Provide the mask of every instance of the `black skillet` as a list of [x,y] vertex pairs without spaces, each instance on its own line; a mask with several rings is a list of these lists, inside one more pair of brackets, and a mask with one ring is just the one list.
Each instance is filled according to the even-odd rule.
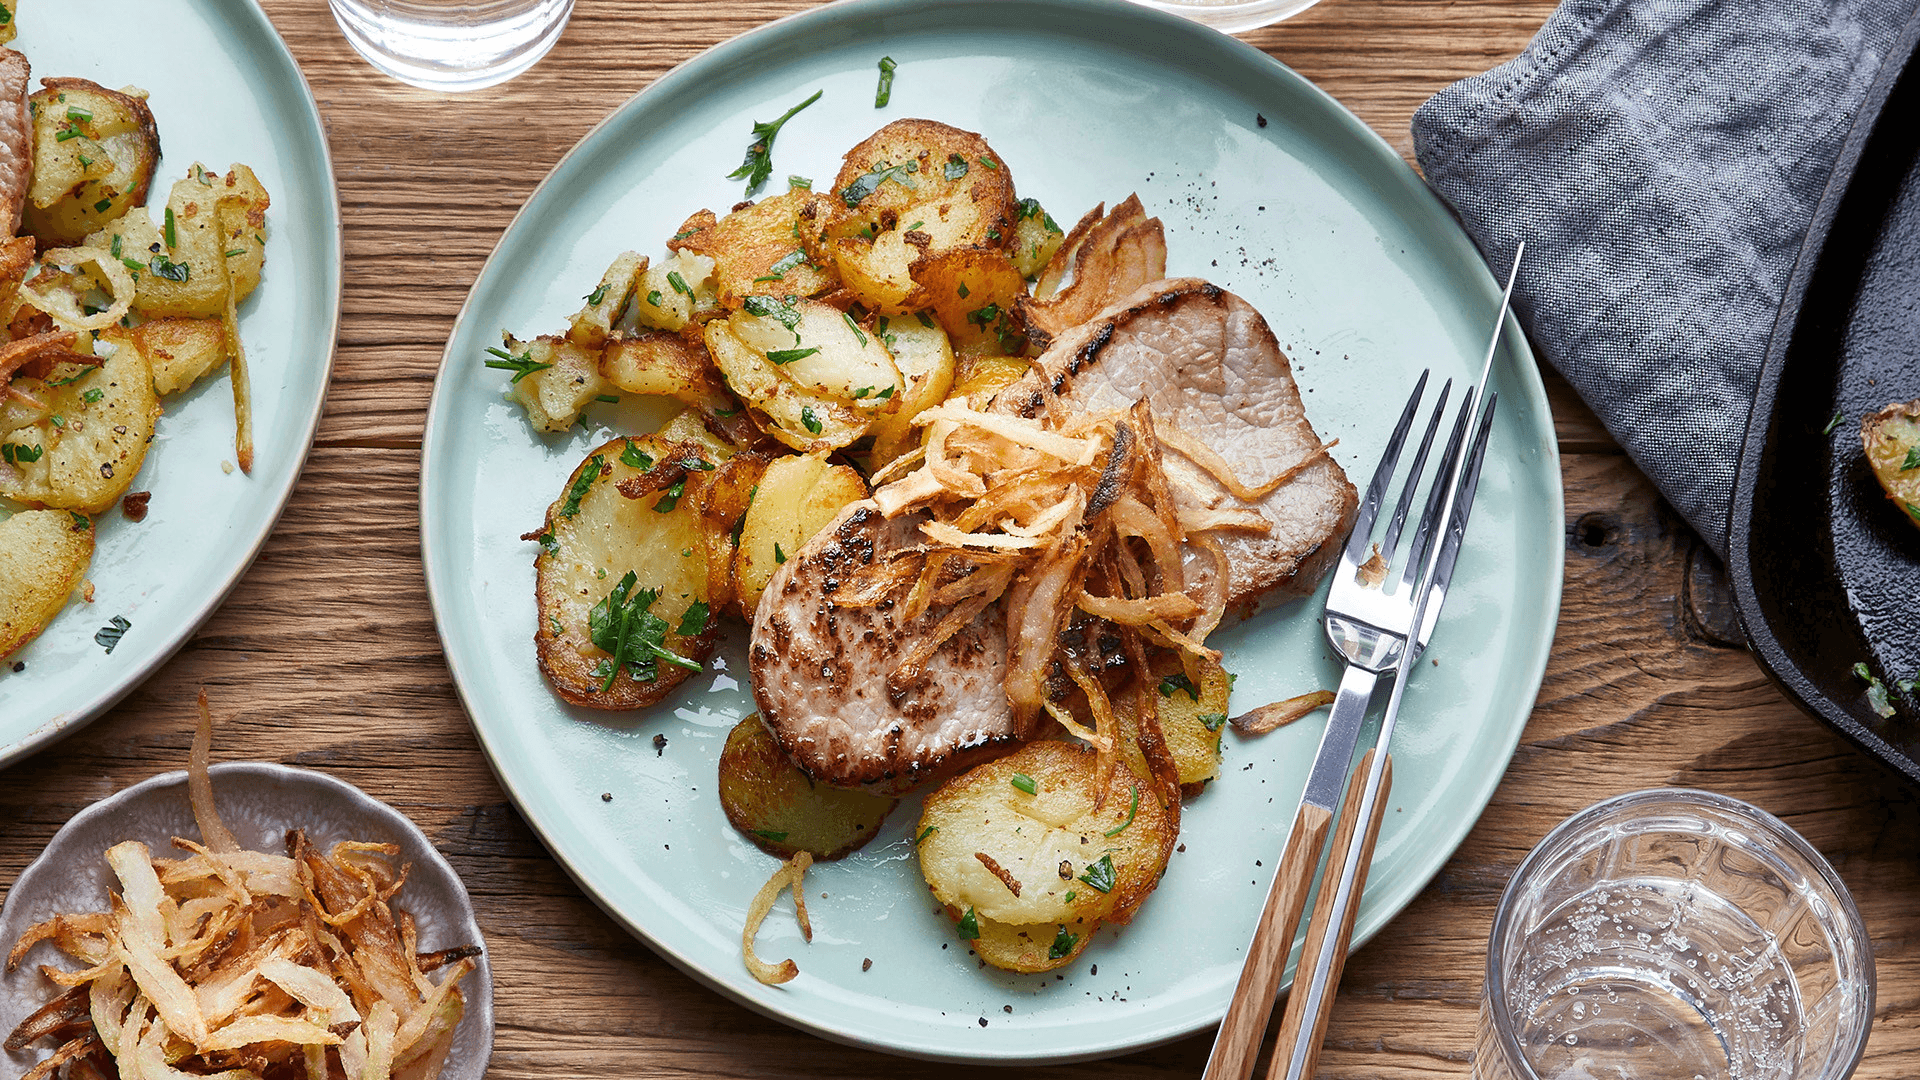
[[[1868,470],[1859,435],[1860,418],[1890,402],[1920,398],[1920,13],[1896,41],[1859,114],[1803,244],[1771,339],[1743,448],[1732,514],[1729,564],[1741,620],[1756,656],[1789,697],[1875,756],[1920,785],[1920,694],[1898,692],[1896,681],[1920,677],[1920,533],[1885,496]],[[1868,705],[1867,686],[1852,670],[1861,661],[1889,688],[1897,715],[1883,719]]]

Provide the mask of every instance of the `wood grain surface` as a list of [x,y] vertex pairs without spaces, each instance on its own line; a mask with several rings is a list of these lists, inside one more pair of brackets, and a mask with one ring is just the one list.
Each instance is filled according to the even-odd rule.
[[[699,51],[806,4],[788,1],[712,5],[681,0],[582,0],[553,54],[504,87],[456,97],[413,90],[379,77],[344,44],[322,0],[267,0],[266,7],[311,80],[329,131],[346,223],[346,295],[335,373],[318,441],[279,528],[229,601],[156,676],[82,733],[0,773],[0,886],[9,885],[65,820],[90,802],[186,760],[192,699],[203,685],[225,715],[217,758],[277,760],[322,768],[388,801],[424,827],[470,885],[496,970],[498,1033],[492,1074],[502,1078],[963,1076],[977,1069],[928,1066],[830,1044],[764,1019],[711,993],[623,932],[581,894],[506,800],[479,751],[453,690],[428,610],[418,551],[417,464],[426,403],[449,326],[482,262],[517,207],[557,159],[612,107]],[[1876,1026],[1858,1077],[1901,1079],[1920,1073],[1920,821],[1914,793],[1780,697],[1742,647],[1714,561],[1565,386],[1548,374],[1563,458],[1568,523],[1565,598],[1551,665],[1521,745],[1485,816],[1416,902],[1346,965],[1318,1075],[1375,1080],[1467,1075],[1489,923],[1499,893],[1523,854],[1563,817],[1606,795],[1659,784],[1699,785],[1762,805],[1799,830],[1833,862],[1859,902],[1874,941],[1879,976]],[[1329,0],[1291,22],[1246,36],[1344,102],[1405,154],[1412,110],[1437,89],[1516,54],[1553,8],[1548,0]],[[1058,1077],[1198,1077],[1212,1032],[1115,1060],[1047,1070]]]

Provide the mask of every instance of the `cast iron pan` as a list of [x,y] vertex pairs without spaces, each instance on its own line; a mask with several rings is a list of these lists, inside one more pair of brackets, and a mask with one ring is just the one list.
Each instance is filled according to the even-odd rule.
[[[1900,694],[1895,681],[1920,677],[1920,532],[1881,491],[1867,468],[1859,434],[1860,418],[1891,402],[1920,398],[1920,119],[1920,13],[1899,36],[1856,121],[1804,242],[1771,339],[1743,448],[1730,529],[1730,569],[1741,620],[1756,656],[1787,695],[1870,753],[1920,785],[1920,694]],[[1890,688],[1897,715],[1882,718],[1867,704],[1866,684],[1851,671],[1861,661]]]

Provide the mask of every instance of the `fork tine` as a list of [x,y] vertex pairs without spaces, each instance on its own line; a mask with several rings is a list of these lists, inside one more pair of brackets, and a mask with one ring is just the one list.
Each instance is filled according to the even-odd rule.
[[1421,477],[1435,434],[1444,415],[1453,380],[1448,379],[1439,393],[1425,434],[1409,472],[1399,500],[1381,544],[1381,557],[1384,563],[1391,565],[1396,547]]
[[1462,543],[1465,529],[1477,494],[1477,484],[1491,432],[1491,426],[1498,399],[1498,393],[1490,394],[1463,473],[1455,510],[1444,537],[1429,588],[1430,597],[1417,640],[1418,647],[1423,648],[1429,640],[1436,624]]
[[1397,459],[1413,420],[1430,375],[1430,369],[1422,372],[1394,430],[1362,499],[1343,557],[1346,571],[1350,573],[1365,561],[1368,542],[1385,492],[1395,470]]
[[1448,488],[1461,452],[1474,404],[1474,395],[1469,391],[1456,419],[1445,451],[1441,458],[1424,507],[1396,590],[1407,588],[1418,579],[1427,559],[1436,525],[1444,504]]

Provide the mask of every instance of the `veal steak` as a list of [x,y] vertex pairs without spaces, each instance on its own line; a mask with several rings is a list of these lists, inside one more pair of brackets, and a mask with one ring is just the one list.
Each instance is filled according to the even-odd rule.
[[[869,501],[850,507],[776,571],[754,615],[749,674],[762,719],[795,762],[817,781],[895,793],[1007,752],[1035,733],[1020,729],[1004,692],[1007,649],[1004,611],[996,602],[939,649],[911,693],[891,697],[886,683],[913,636],[933,626],[944,612],[935,607],[907,626],[898,625],[889,606],[851,609],[833,598],[854,570],[920,542],[920,511],[886,521]],[[1201,280],[1181,279],[1152,283],[1080,327],[1063,333],[1039,361],[1066,402],[1087,410],[1118,410],[1150,396],[1157,423],[1171,423],[1223,456],[1240,482],[1254,488],[1315,454],[1322,442],[1307,421],[1288,361],[1259,313],[1237,297]],[[1272,534],[1218,533],[1228,557],[1228,608],[1245,613],[1269,599],[1309,592],[1332,564],[1358,504],[1354,490],[1337,464],[1324,455],[1252,507],[1272,522]],[[1175,499],[1202,508],[1243,507],[1216,479],[1178,453],[1164,450],[1164,468],[1180,480]],[[999,392],[990,408],[1031,416],[1044,408],[1037,373]],[[1210,594],[1214,560],[1190,544],[1185,569],[1195,598]]]
[[33,150],[33,135],[28,104],[29,63],[23,55],[11,49],[0,48],[0,224],[5,224],[7,237],[16,235],[31,181]]

